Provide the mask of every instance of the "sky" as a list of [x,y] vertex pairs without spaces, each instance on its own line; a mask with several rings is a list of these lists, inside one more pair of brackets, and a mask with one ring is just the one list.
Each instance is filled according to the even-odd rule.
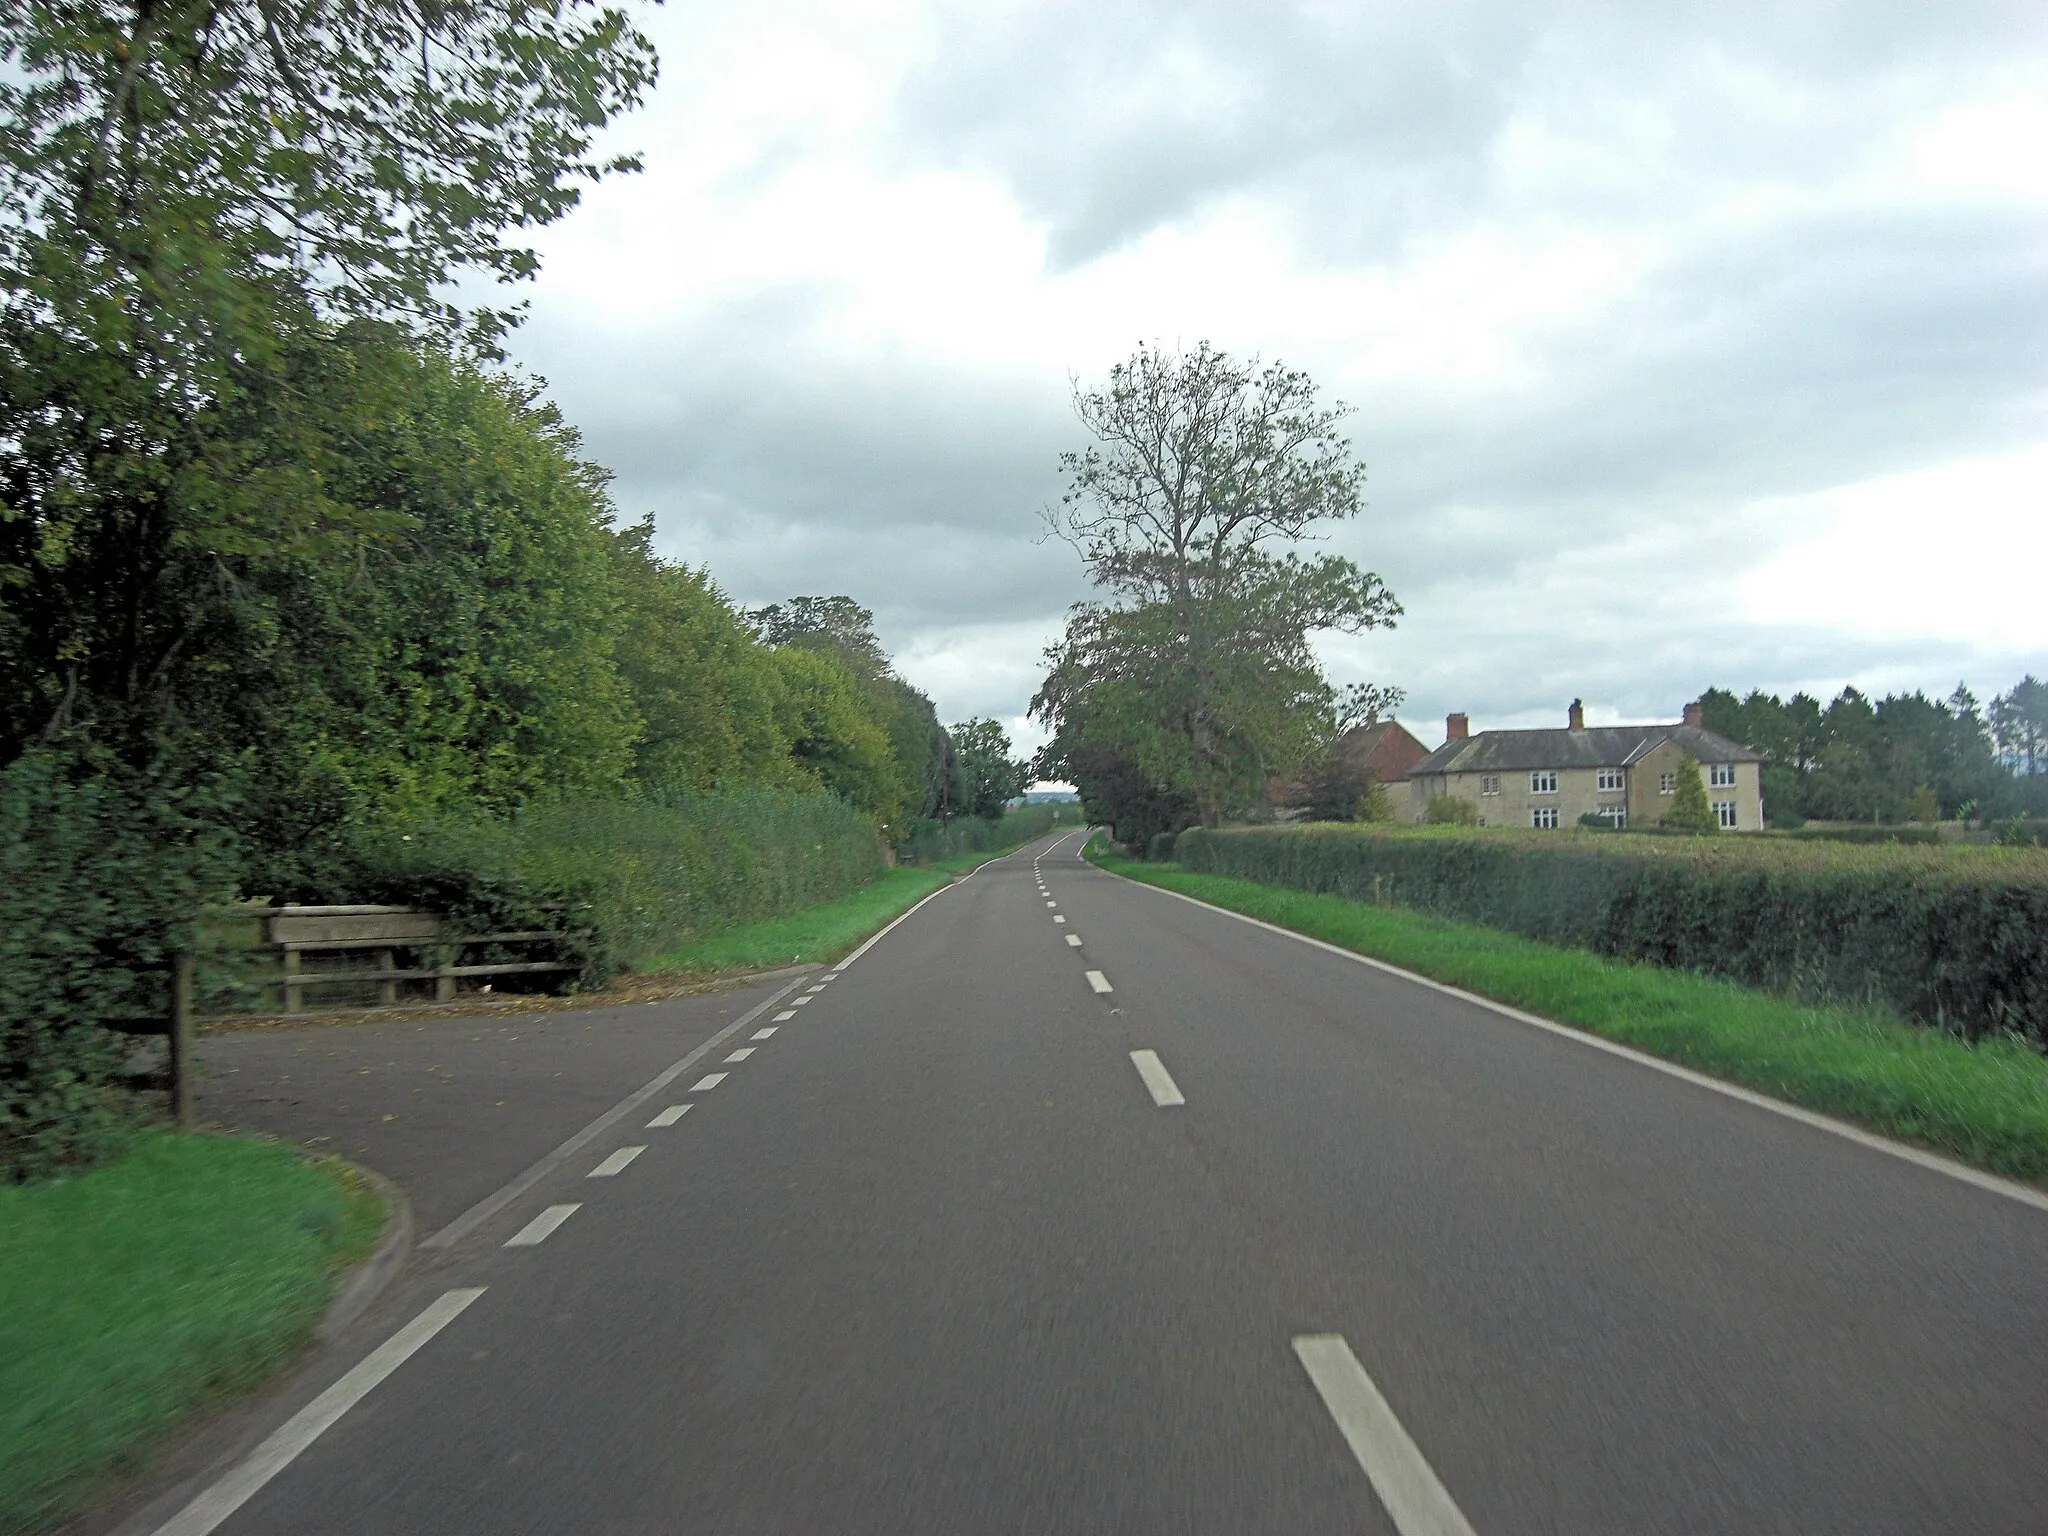
[[1954,1],[1363,4],[702,0],[639,13],[663,55],[660,88],[606,143],[643,154],[645,173],[609,181],[536,241],[546,263],[512,350],[581,429],[628,519],[653,513],[663,554],[705,566],[739,603],[844,592],[870,608],[899,669],[952,720],[994,715],[1028,748],[1044,736],[1024,715],[1067,605],[1088,594],[1078,555],[1043,529],[1062,451],[1087,446],[1070,398],[1146,342],[1286,361],[1347,405],[1370,505],[1326,543],[1385,577],[1406,610],[1397,629],[1319,643],[1333,682],[1371,680],[1407,690],[1401,719],[1434,746],[1452,709],[1480,728],[1559,724],[1576,696],[1593,724],[1671,718],[1703,689],[1999,691],[2048,660],[2048,6]]

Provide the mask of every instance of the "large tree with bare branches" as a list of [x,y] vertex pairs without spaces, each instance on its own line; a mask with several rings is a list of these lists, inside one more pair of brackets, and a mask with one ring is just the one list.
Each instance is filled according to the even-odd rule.
[[1381,579],[1340,555],[1304,555],[1297,546],[1362,510],[1364,473],[1341,429],[1349,408],[1325,402],[1306,373],[1252,359],[1239,361],[1205,343],[1184,354],[1147,346],[1112,370],[1106,390],[1074,389],[1074,408],[1096,443],[1061,458],[1069,488],[1047,516],[1052,530],[1077,547],[1102,598],[1075,606],[1032,711],[1056,733],[1048,770],[1086,750],[1110,751],[1137,764],[1155,785],[1191,793],[1210,826],[1271,774],[1293,772],[1331,726],[1334,698],[1309,645],[1313,633],[1389,627],[1402,610]]

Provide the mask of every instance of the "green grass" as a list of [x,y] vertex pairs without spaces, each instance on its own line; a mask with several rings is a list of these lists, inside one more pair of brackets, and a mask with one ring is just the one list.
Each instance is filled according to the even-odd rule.
[[368,1253],[382,1227],[382,1202],[340,1163],[314,1163],[287,1146],[234,1138],[156,1134],[116,1162],[74,1178],[0,1188],[0,1531],[41,1531],[74,1513],[104,1483],[144,1466],[156,1440],[189,1410],[258,1382],[304,1342],[330,1297],[336,1271]]
[[1406,910],[1105,856],[1091,844],[1090,855],[1106,869],[1287,928],[1894,1137],[1930,1146],[1987,1170],[2048,1184],[2048,1061],[2017,1041],[1987,1040],[1973,1045],[1872,1009],[1805,1006],[1719,980],[1546,945],[1485,927]]
[[691,971],[712,972],[761,969],[806,962],[822,963],[837,958],[929,893],[950,883],[944,866],[891,869],[865,888],[782,917],[734,926],[666,952],[643,963],[643,971]]

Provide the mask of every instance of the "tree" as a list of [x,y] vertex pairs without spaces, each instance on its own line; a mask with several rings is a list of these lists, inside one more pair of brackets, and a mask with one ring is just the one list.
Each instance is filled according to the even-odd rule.
[[950,726],[953,761],[957,765],[955,781],[961,786],[961,796],[954,806],[955,812],[993,819],[1001,817],[1008,802],[1023,793],[1031,781],[1030,764],[1011,758],[1011,741],[998,720],[975,718]]
[[2029,777],[2048,769],[2048,685],[2028,674],[2008,692],[1995,697],[1989,711],[1991,727],[2000,755],[2016,770]]
[[[386,518],[334,495],[323,479],[334,420],[293,382],[336,318],[392,318],[486,348],[514,316],[484,309],[464,319],[446,299],[449,282],[470,270],[518,280],[537,269],[533,253],[505,237],[565,213],[586,183],[631,162],[590,158],[594,135],[654,81],[653,51],[616,10],[569,0],[458,0],[426,7],[287,0],[0,0],[0,580],[9,606],[35,615],[12,626],[33,670],[0,739],[4,756],[34,741],[98,739],[139,760],[158,753],[236,631],[221,615],[252,555],[353,556],[390,527]],[[224,418],[263,399],[270,442],[308,450],[271,455],[260,477],[244,474],[247,443],[223,434]]]
[[1677,770],[1675,791],[1671,808],[1662,819],[1661,824],[1669,828],[1701,834],[1713,834],[1719,832],[1719,822],[1707,800],[1701,766],[1696,758],[1688,754],[1681,757]]
[[1070,749],[1104,750],[1133,762],[1148,781],[1188,792],[1210,827],[1272,773],[1294,771],[1315,749],[1331,695],[1308,642],[1316,630],[1355,632],[1391,625],[1401,610],[1379,577],[1338,556],[1304,557],[1283,547],[1361,511],[1364,472],[1338,429],[1348,409],[1321,403],[1314,383],[1301,372],[1235,360],[1205,343],[1185,355],[1145,347],[1112,370],[1106,391],[1074,390],[1074,409],[1097,445],[1061,457],[1069,488],[1047,518],[1052,530],[1076,546],[1104,599],[1074,606],[1063,640],[1046,653],[1051,672],[1031,708]]

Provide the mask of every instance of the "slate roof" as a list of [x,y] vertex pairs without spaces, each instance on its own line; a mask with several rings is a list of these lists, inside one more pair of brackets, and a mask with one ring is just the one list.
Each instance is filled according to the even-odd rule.
[[1410,777],[1454,773],[1629,766],[1667,739],[1702,762],[1762,762],[1762,755],[1705,728],[1678,723],[1574,729],[1492,730],[1448,741],[1410,769]]

